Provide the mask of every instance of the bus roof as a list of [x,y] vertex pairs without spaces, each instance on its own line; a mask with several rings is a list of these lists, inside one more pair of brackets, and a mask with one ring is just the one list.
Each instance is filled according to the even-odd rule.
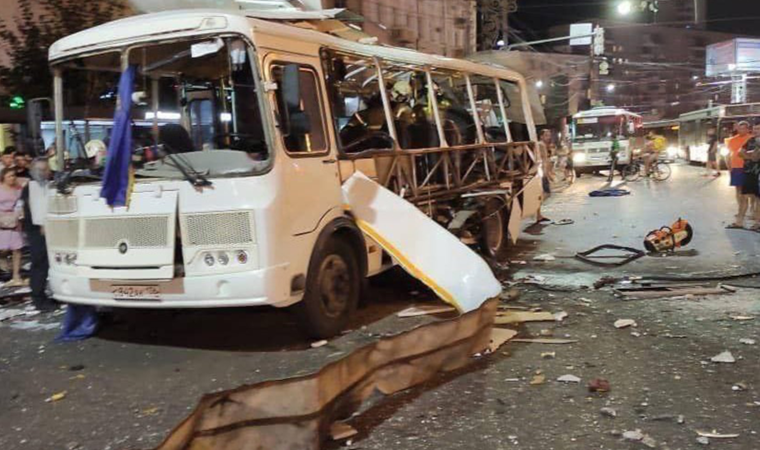
[[600,107],[589,110],[576,113],[573,117],[574,118],[601,117],[606,116],[621,115],[625,115],[637,117],[642,117],[639,115],[623,109],[615,107]]
[[[49,61],[54,62],[84,54],[94,53],[160,39],[188,38],[223,33],[236,33],[249,36],[260,33],[295,39],[314,45],[320,45],[332,48],[404,63],[437,67],[495,77],[519,83],[524,90],[526,86],[524,77],[515,71],[498,66],[486,65],[464,60],[422,53],[409,49],[356,42],[311,29],[292,25],[282,22],[289,20],[315,20],[314,13],[297,11],[285,13],[281,12],[275,14],[265,11],[239,11],[200,9],[170,11],[139,15],[111,22],[73,34],[54,43],[49,49]],[[326,10],[318,13],[322,19],[328,19],[341,10]]]
[[689,112],[680,115],[678,120],[682,121],[715,118],[738,118],[760,116],[760,103],[747,103],[743,104],[721,105]]

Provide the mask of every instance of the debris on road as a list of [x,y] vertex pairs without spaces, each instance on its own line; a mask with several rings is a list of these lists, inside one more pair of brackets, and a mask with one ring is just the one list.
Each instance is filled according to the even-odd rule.
[[493,328],[491,334],[491,338],[488,349],[488,352],[492,353],[499,349],[500,347],[515,336],[517,335],[517,331],[508,329],[498,328]]
[[644,434],[640,431],[642,430],[636,429],[638,430],[630,431],[625,431],[622,436],[624,440],[634,442],[639,442],[644,438]]
[[636,321],[632,319],[620,319],[614,322],[614,327],[618,329],[621,329],[633,326],[634,327],[638,326],[637,325]]
[[544,374],[536,374],[531,380],[529,384],[532,385],[540,385],[545,384],[546,379]]
[[737,361],[736,360],[730,351],[725,351],[711,358],[712,363],[734,363]]
[[588,384],[588,388],[589,392],[596,393],[596,392],[603,393],[609,392],[611,390],[611,386],[608,380],[600,378],[592,379]]
[[581,378],[571,374],[567,374],[562,376],[557,379],[558,382],[567,383],[579,383],[581,382]]
[[534,261],[543,262],[548,262],[555,261],[556,257],[551,254],[540,254],[542,255],[538,255],[533,258]]
[[648,299],[703,296],[731,294],[735,292],[727,289],[723,286],[713,287],[706,287],[678,285],[656,285],[652,286],[634,285],[626,287],[618,287],[614,289],[615,293],[621,295],[626,299]]
[[695,440],[700,444],[703,445],[709,445],[710,442],[708,438],[700,436]]
[[554,225],[570,225],[575,223],[574,220],[570,219],[561,219],[561,220],[553,222]]
[[412,306],[400,312],[396,315],[401,318],[406,318],[437,314],[450,312],[455,311],[454,307],[446,305],[422,305],[420,306]]
[[0,322],[4,321],[20,316],[25,315],[25,310],[21,309],[8,309],[0,311]]
[[319,348],[328,344],[328,341],[326,340],[322,340],[318,341],[311,343],[311,348]]
[[[611,244],[604,244],[585,251],[576,253],[575,258],[587,263],[594,265],[606,267],[613,267],[625,265],[635,260],[645,256],[645,252],[635,248],[622,246]],[[610,255],[595,255],[602,250],[619,250],[621,253]],[[605,263],[604,259],[610,261]]]
[[615,409],[608,407],[604,407],[600,409],[600,414],[603,416],[612,418],[616,418],[617,416],[617,412]]
[[357,430],[351,426],[345,423],[340,422],[336,422],[331,425],[330,430],[330,435],[332,440],[337,441],[344,440],[354,436],[358,434]]
[[756,340],[747,338],[741,338],[739,342],[745,345],[754,345],[756,344]]
[[696,432],[698,436],[710,439],[728,439],[737,438],[741,435],[737,434],[723,434],[719,433],[715,430],[712,430],[712,432],[708,432],[697,430]]
[[561,322],[570,315],[566,312],[564,311],[560,311],[556,313],[555,312],[554,317],[555,321],[560,322]]
[[498,313],[495,319],[495,323],[500,325],[517,323],[530,322],[555,321],[555,317],[552,313],[546,312],[534,312],[512,311]]
[[51,403],[52,402],[56,402],[65,398],[67,394],[67,391],[64,391],[57,393],[45,399],[45,402]]
[[512,340],[512,342],[517,343],[534,343],[538,344],[559,345],[572,344],[580,341],[572,339],[546,338],[517,338]]
[[755,317],[754,316],[744,315],[732,315],[729,317],[733,320],[738,321],[747,321],[754,320]]
[[542,359],[552,359],[556,358],[556,352],[542,352],[540,355]]

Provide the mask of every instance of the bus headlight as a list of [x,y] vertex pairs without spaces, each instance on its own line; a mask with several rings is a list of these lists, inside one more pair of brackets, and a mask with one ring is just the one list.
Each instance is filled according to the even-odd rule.
[[576,163],[582,163],[586,161],[586,154],[584,153],[575,153],[573,156],[573,162]]
[[721,145],[719,148],[719,152],[722,157],[725,157],[729,155],[729,150],[727,146],[725,145]]

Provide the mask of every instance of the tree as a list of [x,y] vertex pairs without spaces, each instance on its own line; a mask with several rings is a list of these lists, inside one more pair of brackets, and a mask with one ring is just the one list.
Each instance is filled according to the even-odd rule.
[[118,0],[17,0],[21,11],[12,25],[0,19],[0,45],[7,51],[9,58],[7,65],[0,65],[0,83],[9,95],[27,99],[52,96],[52,77],[47,60],[49,47],[57,40],[85,29],[110,21],[123,15],[125,11],[124,5]]

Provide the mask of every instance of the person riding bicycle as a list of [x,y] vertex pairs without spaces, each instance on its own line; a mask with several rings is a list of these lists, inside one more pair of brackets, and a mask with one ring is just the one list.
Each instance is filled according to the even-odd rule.
[[643,158],[645,166],[645,176],[649,176],[651,172],[651,168],[653,163],[658,160],[660,153],[666,149],[667,145],[667,140],[664,136],[656,134],[654,131],[650,131],[646,137],[647,142],[645,148]]

